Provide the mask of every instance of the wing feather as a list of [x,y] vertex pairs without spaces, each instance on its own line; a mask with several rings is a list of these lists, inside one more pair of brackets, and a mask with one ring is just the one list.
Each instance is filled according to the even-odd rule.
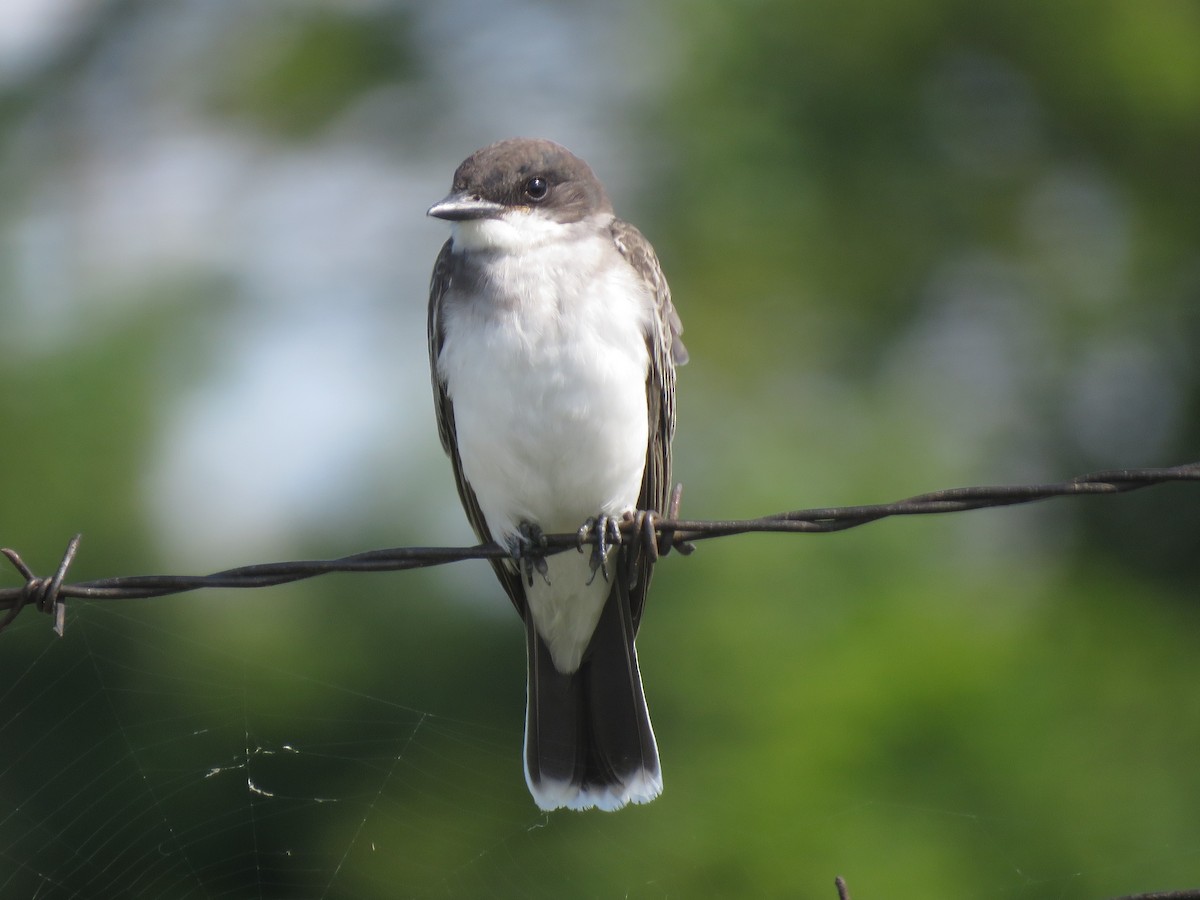
[[[671,490],[671,446],[675,429],[675,366],[687,362],[687,352],[681,340],[682,323],[672,304],[669,287],[652,246],[636,227],[617,218],[612,224],[612,236],[618,250],[651,290],[656,307],[646,339],[650,358],[646,387],[649,428],[645,467],[638,505],[640,509],[665,513]],[[624,556],[625,574],[629,579],[631,608],[635,633],[639,625],[652,572],[652,562],[635,541]]]
[[[470,524],[482,544],[495,540],[489,530],[472,487],[464,475],[458,449],[453,405],[439,371],[438,361],[444,340],[441,304],[453,283],[457,266],[452,247],[452,240],[447,240],[438,255],[431,279],[427,329],[432,384],[439,434],[443,448],[451,460],[458,493]],[[519,575],[508,560],[494,559],[489,561],[518,613],[524,617],[526,605],[524,590]]]

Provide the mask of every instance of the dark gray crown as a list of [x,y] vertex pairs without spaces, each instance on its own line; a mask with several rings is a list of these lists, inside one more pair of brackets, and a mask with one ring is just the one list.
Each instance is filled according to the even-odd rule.
[[542,209],[559,221],[572,222],[596,213],[612,212],[611,204],[601,183],[587,163],[562,146],[549,140],[516,138],[497,142],[474,152],[455,171],[452,190],[454,194],[470,196],[509,208],[525,207]]

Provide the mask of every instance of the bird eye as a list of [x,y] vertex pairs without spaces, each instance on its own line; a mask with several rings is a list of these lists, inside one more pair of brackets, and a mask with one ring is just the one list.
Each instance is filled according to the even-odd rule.
[[528,198],[534,201],[539,201],[543,199],[548,195],[549,187],[547,180],[540,176],[535,176],[527,181],[525,187],[525,193]]

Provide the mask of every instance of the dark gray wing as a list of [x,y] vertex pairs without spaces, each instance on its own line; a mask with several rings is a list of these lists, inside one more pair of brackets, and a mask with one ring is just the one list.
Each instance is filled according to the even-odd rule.
[[[675,366],[684,364],[688,357],[681,339],[682,323],[671,302],[670,291],[653,247],[633,225],[617,219],[612,224],[612,237],[619,251],[653,292],[656,313],[646,336],[650,359],[646,388],[649,420],[649,435],[644,473],[638,505],[640,509],[657,511],[665,514],[671,490],[671,445],[675,428]],[[630,597],[634,631],[638,628],[652,572],[652,564],[647,555],[635,549],[641,545],[634,543],[625,560],[627,576],[630,580]]]
[[[480,541],[486,543],[493,540],[473,490],[464,475],[458,449],[453,404],[438,373],[438,362],[444,339],[441,305],[454,280],[457,263],[452,252],[452,240],[447,240],[437,258],[431,278],[427,328],[431,377],[439,434],[443,448],[451,460],[458,493],[469,522]],[[525,615],[525,594],[519,575],[506,560],[489,560],[497,576],[519,613]]]

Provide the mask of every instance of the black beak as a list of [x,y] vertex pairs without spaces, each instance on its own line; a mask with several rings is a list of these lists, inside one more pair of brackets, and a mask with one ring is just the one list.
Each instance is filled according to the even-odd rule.
[[464,221],[497,217],[507,209],[501,204],[486,200],[465,191],[452,192],[441,201],[428,208],[427,215],[450,221]]

